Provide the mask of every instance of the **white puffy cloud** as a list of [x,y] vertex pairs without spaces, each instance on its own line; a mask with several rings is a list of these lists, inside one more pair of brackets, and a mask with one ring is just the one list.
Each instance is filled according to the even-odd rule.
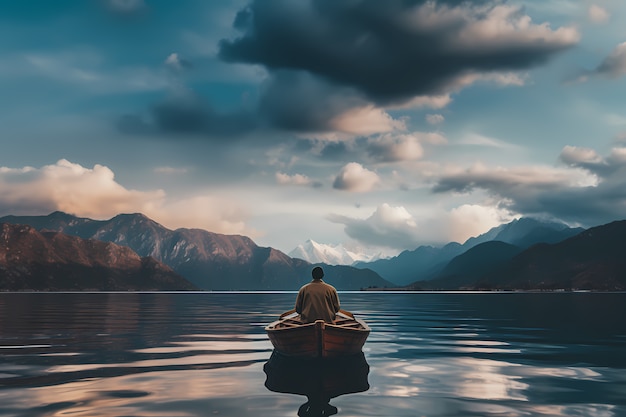
[[[535,24],[528,15],[521,13],[518,6],[502,4],[497,6],[485,9],[484,19],[474,20],[467,12],[463,13],[463,9],[434,8],[434,3],[430,11],[426,6],[422,10],[429,12],[422,17],[431,22],[438,20],[455,20],[468,22],[465,28],[459,32],[457,37],[451,40],[459,50],[473,50],[479,47],[482,52],[487,50],[535,45],[539,42],[545,43],[545,48],[553,48],[557,46],[567,46],[577,43],[581,36],[575,27],[563,27],[553,30],[548,23]],[[450,14],[455,12],[456,16]]]
[[588,10],[588,16],[591,22],[599,24],[601,23],[605,23],[610,19],[610,15],[606,9],[596,4],[591,4]]
[[48,165],[39,169],[28,167],[20,169],[0,167],[0,188],[2,192],[2,212],[9,212],[15,210],[30,212],[57,210],[99,218],[117,214],[121,212],[143,211],[163,201],[165,194],[162,190],[146,192],[126,189],[115,181],[114,174],[108,167],[96,164],[91,170],[63,159],[52,165]]
[[383,162],[389,162],[412,161],[421,159],[424,154],[423,144],[434,145],[441,145],[447,143],[447,139],[439,132],[416,132],[409,133],[390,133],[374,137],[368,139],[366,146],[368,154],[375,160]]
[[384,132],[388,132],[406,129],[405,121],[394,119],[384,110],[371,105],[367,106],[353,108],[334,117],[330,122],[330,127],[344,133],[359,135],[367,135]]
[[17,168],[0,167],[0,213],[21,215],[28,214],[45,214],[57,210],[80,216],[101,219],[109,218],[121,213],[141,212],[170,228],[185,227],[195,227],[221,233],[254,233],[245,226],[244,220],[246,215],[236,202],[229,199],[213,196],[200,196],[169,200],[164,190],[143,191],[127,189],[116,181],[113,171],[108,167],[97,164],[91,169],[63,159],[56,163],[38,168],[31,167]]
[[380,178],[376,173],[365,168],[360,164],[352,161],[344,166],[336,177],[333,183],[333,187],[336,189],[354,192],[366,192],[371,190],[380,183]]
[[410,213],[405,207],[399,206],[394,207],[386,203],[381,205],[367,218],[357,218],[335,214],[328,215],[327,219],[335,223],[343,224],[345,233],[360,244],[380,248],[387,247],[398,251],[405,250],[411,250],[423,244],[443,244],[453,241],[463,243],[469,238],[479,235],[493,227],[513,220],[516,216],[504,207],[500,207],[496,201],[487,201],[480,204],[466,204],[450,209],[441,209],[433,215],[418,219]]
[[420,239],[420,234],[415,220],[411,214],[402,206],[394,207],[384,203],[378,207],[371,216],[365,219],[360,219],[334,214],[327,216],[330,221],[337,223],[344,224],[346,234],[362,244],[399,249],[403,249],[415,247]]
[[468,238],[477,236],[492,228],[504,223],[511,221],[513,217],[509,211],[496,206],[473,204],[464,204],[454,208],[444,216],[446,227],[448,231],[449,240],[464,243]]

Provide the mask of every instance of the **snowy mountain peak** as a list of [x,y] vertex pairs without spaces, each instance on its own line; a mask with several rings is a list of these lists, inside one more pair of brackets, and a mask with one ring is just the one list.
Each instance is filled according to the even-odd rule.
[[309,239],[303,244],[299,245],[288,254],[290,257],[302,259],[311,263],[322,263],[330,265],[351,265],[356,262],[361,261],[369,262],[378,259],[382,257],[381,253],[373,254],[352,251],[347,249],[342,244],[336,245],[322,244]]

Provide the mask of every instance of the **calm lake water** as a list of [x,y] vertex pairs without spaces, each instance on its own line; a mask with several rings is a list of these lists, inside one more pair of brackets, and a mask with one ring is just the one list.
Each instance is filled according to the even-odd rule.
[[[123,416],[146,417],[230,416],[234,417],[315,415],[360,416],[616,416],[626,416],[626,294],[588,293],[358,293],[340,293],[342,307],[361,316],[373,330],[364,348],[364,356],[326,367],[270,360],[273,351],[262,327],[293,306],[294,293],[198,293],[0,294],[0,416]],[[333,397],[322,411],[306,410],[307,394],[311,398]]]

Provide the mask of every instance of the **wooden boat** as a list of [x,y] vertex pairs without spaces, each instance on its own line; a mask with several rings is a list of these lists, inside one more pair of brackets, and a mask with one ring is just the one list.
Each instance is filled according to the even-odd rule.
[[279,319],[264,327],[276,351],[286,356],[311,357],[336,357],[356,354],[360,352],[370,332],[369,328],[365,322],[357,318],[350,312],[341,309],[337,314],[336,319],[331,323],[327,323],[322,320],[311,323],[303,323],[294,309],[282,314]]

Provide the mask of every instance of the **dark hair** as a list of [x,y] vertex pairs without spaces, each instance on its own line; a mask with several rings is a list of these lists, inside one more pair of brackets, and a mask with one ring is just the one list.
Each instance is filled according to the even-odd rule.
[[322,279],[324,275],[323,269],[322,268],[318,266],[318,267],[313,268],[312,273],[312,277],[315,279]]

